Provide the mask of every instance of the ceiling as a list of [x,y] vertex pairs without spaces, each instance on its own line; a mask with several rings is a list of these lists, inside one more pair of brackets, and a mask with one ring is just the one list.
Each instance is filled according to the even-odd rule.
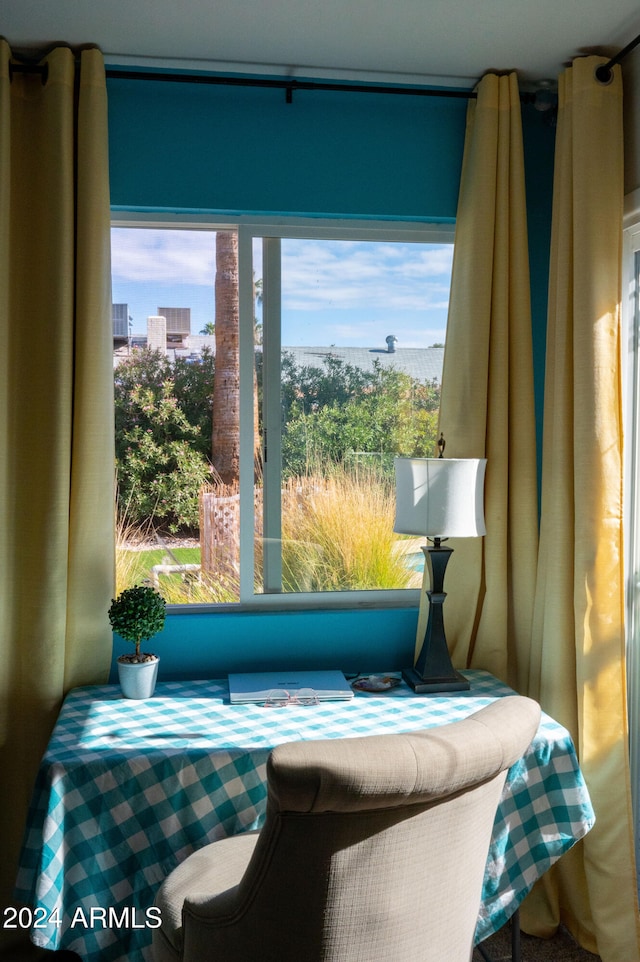
[[102,50],[108,64],[185,67],[308,76],[436,83],[470,87],[487,69],[517,69],[523,86],[556,77],[567,62],[580,53],[599,52],[612,57],[640,32],[640,7],[637,0],[397,0],[143,0],[2,0],[0,7],[0,32],[16,50],[46,46],[55,41],[73,44],[96,43]]

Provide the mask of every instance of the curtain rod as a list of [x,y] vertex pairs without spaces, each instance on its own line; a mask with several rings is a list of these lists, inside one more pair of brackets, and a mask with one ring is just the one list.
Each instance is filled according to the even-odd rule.
[[640,43],[640,35],[638,35],[614,57],[607,63],[598,67],[595,72],[597,78],[601,83],[606,84],[610,82],[612,78],[612,68],[617,64]]
[[[283,89],[286,94],[286,101],[291,104],[294,91],[311,90],[422,96],[437,96],[449,98],[472,99],[478,95],[472,90],[445,89],[404,86],[384,86],[373,84],[360,84],[317,81],[305,81],[296,79],[229,76],[209,74],[161,72],[105,67],[105,74],[108,79],[137,80],[176,83],[188,83],[206,85],[223,85]],[[10,67],[10,73],[39,73],[42,77],[42,82],[46,82],[47,64],[12,63]]]
[[[105,67],[106,79],[138,80],[175,83],[191,83],[203,85],[226,85],[244,87],[258,87],[285,90],[286,103],[292,103],[294,91],[325,91],[451,98],[468,100],[477,98],[476,90],[470,90],[389,85],[343,83],[327,81],[304,81],[295,79],[228,76],[207,74],[161,72]],[[48,69],[46,64],[10,64],[10,73],[40,73],[45,84]],[[536,92],[521,92],[520,99],[522,103],[536,103]]]
[[[294,91],[312,90],[382,94],[470,99],[478,97],[474,90],[445,89],[396,85],[359,84],[288,79],[229,76],[206,74],[162,72],[124,69],[106,67],[105,72],[108,79],[116,79],[213,85],[222,85],[284,89],[287,103],[292,103]],[[596,69],[596,77],[603,84],[610,83],[612,76],[612,68],[623,60],[640,42],[639,34],[614,57]],[[9,73],[39,73],[46,83],[47,64],[11,63]],[[520,95],[522,103],[534,103],[536,98],[536,93],[525,92]]]
[[285,90],[287,103],[291,103],[293,92],[305,90],[310,91],[317,90],[328,91],[442,97],[471,99],[478,95],[473,91],[418,87],[343,83],[328,81],[304,81],[293,78],[283,79],[194,74],[166,73],[106,68],[107,78],[134,80],[139,79],[170,82],[190,82],[204,84],[273,88]]

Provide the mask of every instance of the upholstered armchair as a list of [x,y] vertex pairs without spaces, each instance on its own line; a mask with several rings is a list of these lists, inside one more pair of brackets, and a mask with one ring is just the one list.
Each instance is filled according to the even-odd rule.
[[492,828],[507,769],[525,752],[539,724],[540,707],[529,699],[513,696],[500,699],[464,720],[418,732],[282,744],[271,753],[267,767],[268,793],[266,820],[262,830],[217,841],[190,855],[162,884],[156,900],[162,915],[162,926],[153,933],[154,962],[377,962],[469,962]]

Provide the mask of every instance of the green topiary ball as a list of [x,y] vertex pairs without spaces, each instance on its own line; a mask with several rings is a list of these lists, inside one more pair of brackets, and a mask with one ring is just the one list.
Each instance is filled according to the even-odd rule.
[[109,620],[112,627],[123,639],[134,643],[138,649],[141,642],[149,639],[164,628],[166,613],[164,598],[155,590],[147,586],[135,586],[124,590],[111,604],[108,613]]

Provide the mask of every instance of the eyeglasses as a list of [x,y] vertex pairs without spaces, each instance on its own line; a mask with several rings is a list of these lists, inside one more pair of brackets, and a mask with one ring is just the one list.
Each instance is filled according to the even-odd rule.
[[264,703],[264,707],[282,707],[288,705],[315,705],[319,703],[318,695],[312,688],[300,688],[291,695],[286,689],[274,689],[270,691]]

